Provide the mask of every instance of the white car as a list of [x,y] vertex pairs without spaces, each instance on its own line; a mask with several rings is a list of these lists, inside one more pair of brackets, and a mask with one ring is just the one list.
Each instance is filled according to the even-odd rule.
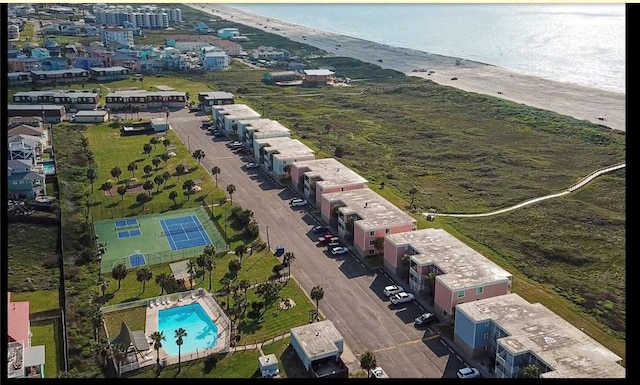
[[464,367],[466,368],[462,368],[457,371],[457,376],[462,379],[472,378],[476,378],[480,376],[478,369],[470,367]]
[[389,297],[395,294],[402,292],[404,292],[404,288],[398,285],[397,285],[393,284],[395,285],[390,285],[385,287],[383,292],[385,296]]
[[257,168],[260,166],[256,163],[252,162],[246,164],[246,168],[249,169]]
[[335,247],[331,249],[331,254],[334,255],[339,255],[347,253],[349,251],[348,248],[344,247]]
[[302,199],[292,199],[290,202],[290,204],[292,207],[303,206],[307,204],[307,201]]
[[390,378],[384,370],[380,367],[377,367],[371,371],[372,376],[377,379],[386,378]]
[[410,293],[405,292],[401,292],[394,295],[390,298],[392,304],[399,304],[409,302],[413,300],[414,299],[414,295]]

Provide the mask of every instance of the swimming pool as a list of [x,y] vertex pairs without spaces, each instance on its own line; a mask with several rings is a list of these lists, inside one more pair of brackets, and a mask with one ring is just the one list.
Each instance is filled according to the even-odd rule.
[[158,314],[158,331],[163,331],[166,341],[162,341],[162,346],[170,356],[178,356],[178,347],[176,343],[175,332],[178,328],[184,328],[187,332],[187,336],[183,338],[183,344],[181,347],[182,354],[215,347],[217,342],[218,328],[198,302],[193,304],[160,310]]
[[43,171],[47,174],[51,174],[55,172],[55,168],[54,164],[44,163],[43,164]]

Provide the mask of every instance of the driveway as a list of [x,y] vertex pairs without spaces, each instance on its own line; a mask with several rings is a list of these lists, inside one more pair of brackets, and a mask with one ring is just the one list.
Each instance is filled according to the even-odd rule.
[[378,362],[392,378],[426,378],[455,377],[455,371],[465,365],[441,342],[440,337],[429,330],[415,330],[412,320],[424,311],[414,301],[404,306],[393,306],[382,293],[383,287],[391,283],[389,278],[379,270],[371,270],[351,255],[332,256],[323,248],[316,246],[317,235],[310,232],[311,227],[317,224],[305,207],[290,208],[288,200],[296,196],[291,190],[278,186],[259,169],[246,170],[243,165],[252,159],[241,157],[225,147],[226,140],[214,139],[201,128],[201,121],[208,119],[205,115],[190,113],[186,110],[172,112],[169,118],[172,128],[192,152],[199,148],[207,154],[201,163],[209,172],[214,165],[222,169],[217,180],[223,190],[229,183],[237,186],[232,200],[245,208],[252,210],[259,225],[261,238],[269,243],[271,250],[277,245],[282,245],[296,256],[292,266],[292,275],[307,294],[318,284],[324,289],[324,296],[319,305],[324,316],[333,322],[354,354],[358,357],[368,349],[375,354]]

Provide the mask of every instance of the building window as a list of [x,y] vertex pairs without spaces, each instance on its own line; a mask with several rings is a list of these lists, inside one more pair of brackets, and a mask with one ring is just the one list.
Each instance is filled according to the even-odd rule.
[[488,335],[489,337],[488,333],[484,333],[483,337],[485,340],[488,339]]
[[369,246],[374,246],[375,245],[375,241],[371,240],[373,241],[369,241]]
[[391,229],[385,229],[385,233],[388,234],[389,234],[390,230]]
[[368,253],[371,255],[373,255],[375,252],[375,250],[371,249],[370,249]]
[[446,310],[444,308],[442,311],[444,317],[447,318],[448,318],[448,314]]
[[480,288],[476,288],[476,294],[479,295],[483,294],[483,287],[478,287]]
[[485,322],[485,327],[489,327],[490,322],[488,321]]
[[370,238],[371,237],[375,236],[375,231],[370,231],[369,234]]
[[457,296],[459,298],[464,298],[465,294],[465,291],[458,291]]

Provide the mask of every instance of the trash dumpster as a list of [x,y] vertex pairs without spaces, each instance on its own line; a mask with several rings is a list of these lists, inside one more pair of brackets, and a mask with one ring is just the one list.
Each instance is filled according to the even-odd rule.
[[276,257],[278,257],[282,256],[285,252],[285,248],[282,246],[277,246],[275,251],[274,253]]

